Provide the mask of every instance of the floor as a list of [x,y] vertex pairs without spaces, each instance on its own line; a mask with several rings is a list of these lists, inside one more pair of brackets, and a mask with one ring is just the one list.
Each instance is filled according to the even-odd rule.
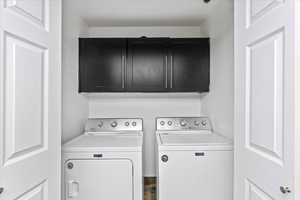
[[158,199],[156,197],[156,177],[144,177],[144,200],[154,200]]

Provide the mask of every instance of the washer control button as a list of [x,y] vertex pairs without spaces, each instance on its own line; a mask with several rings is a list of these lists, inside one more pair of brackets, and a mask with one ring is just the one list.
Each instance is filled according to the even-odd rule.
[[161,155],[161,159],[163,162],[167,162],[168,160],[168,156],[167,155],[163,155],[162,157]]
[[181,126],[186,126],[187,125],[187,121],[185,120],[181,120],[180,123]]
[[164,126],[166,124],[164,123],[166,122],[162,121],[161,120],[160,125]]
[[116,121],[114,121],[111,123],[111,127],[115,128],[118,124]]
[[103,121],[101,121],[98,123],[98,127],[101,128],[103,127]]
[[72,162],[69,162],[67,165],[68,170],[69,169],[72,169],[74,166]]
[[194,121],[194,125],[197,126],[201,125],[200,124],[200,122],[198,121]]

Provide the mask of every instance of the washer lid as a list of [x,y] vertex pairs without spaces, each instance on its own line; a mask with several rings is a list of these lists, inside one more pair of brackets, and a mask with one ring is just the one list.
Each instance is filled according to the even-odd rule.
[[232,142],[228,139],[218,134],[213,133],[209,132],[210,133],[181,133],[175,134],[177,133],[160,133],[159,136],[161,145],[168,146],[202,146],[223,145],[232,145]]
[[142,134],[139,133],[135,134],[117,133],[113,133],[89,134],[88,133],[77,137],[63,145],[63,151],[98,151],[96,150],[103,151],[105,150],[112,151],[126,150],[131,151],[141,151],[143,140]]

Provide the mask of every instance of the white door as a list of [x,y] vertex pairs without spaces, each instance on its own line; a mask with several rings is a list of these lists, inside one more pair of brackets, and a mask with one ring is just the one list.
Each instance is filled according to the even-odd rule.
[[235,200],[296,200],[294,197],[294,144],[295,134],[294,125],[295,121],[294,116],[294,67],[295,69],[294,60],[294,12],[295,0],[235,0],[235,148],[236,152],[235,157]]
[[124,159],[122,160],[117,160],[109,159],[107,160],[69,160],[65,165],[65,187],[66,189],[65,200],[133,200],[133,170],[132,161]]
[[3,190],[0,196],[0,200],[60,200],[60,150],[61,124],[60,120],[61,90],[60,52],[61,0],[0,0],[0,7],[0,186]]

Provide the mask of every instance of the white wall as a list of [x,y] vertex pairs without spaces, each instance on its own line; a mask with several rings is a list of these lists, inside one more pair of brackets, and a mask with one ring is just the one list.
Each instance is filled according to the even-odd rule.
[[233,138],[233,122],[234,96],[233,98],[234,91],[234,87],[233,54],[233,34],[230,32],[225,32],[221,37],[211,38],[211,74],[210,91],[207,96],[202,98],[203,106],[203,113],[207,114],[212,120],[215,131],[219,132],[229,138]]
[[83,125],[88,115],[88,102],[86,98],[78,93],[78,36],[84,36],[86,31],[87,31],[87,27],[83,20],[82,20],[77,16],[70,13],[71,12],[68,8],[68,4],[73,0],[63,0],[63,42],[62,47],[63,51],[62,60],[62,71],[63,75],[62,79],[63,85],[63,91],[62,98],[63,96],[62,113],[63,113],[62,120],[62,127],[63,131],[62,138],[62,143],[77,135],[81,134],[83,130]]
[[178,27],[174,26],[158,27],[149,26],[145,27],[137,26],[139,27],[89,27],[88,32],[89,37],[139,37],[143,36],[152,37],[208,37],[208,34],[206,29],[199,26],[192,26]]
[[201,103],[199,94],[154,94],[156,93],[148,94],[140,94],[103,94],[96,97],[90,97],[89,102],[89,117],[141,117],[144,121],[144,176],[155,176],[155,118],[158,117],[199,116],[201,112]]
[[203,25],[208,28],[208,33],[211,39],[211,61],[210,76],[211,74],[210,83],[210,92],[202,98],[202,112],[210,116],[213,123],[214,130],[224,135],[229,138],[233,138],[234,92],[234,45],[233,6],[233,2],[229,3],[224,1],[224,3],[219,5],[223,7],[223,9],[219,9],[219,15],[213,16]]

